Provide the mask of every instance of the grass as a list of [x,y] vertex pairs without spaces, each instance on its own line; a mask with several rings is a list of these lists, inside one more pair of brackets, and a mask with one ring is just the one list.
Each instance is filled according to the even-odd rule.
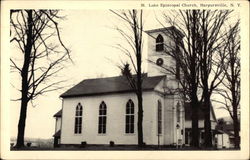
[[165,151],[169,150],[174,151],[182,151],[203,150],[212,150],[210,151],[219,150],[235,150],[233,149],[218,149],[214,148],[206,149],[202,148],[196,149],[189,147],[176,148],[176,147],[163,146],[157,147],[159,146],[154,146],[148,145],[141,148],[135,145],[116,145],[112,147],[107,145],[86,145],[85,147],[75,146],[62,146],[57,148],[47,147],[25,147],[17,149],[15,148],[11,148],[11,151],[33,151],[31,150],[38,151],[59,151],[64,150],[73,151],[71,150],[78,151],[119,151],[146,151],[144,150],[150,151],[148,150],[155,151]]

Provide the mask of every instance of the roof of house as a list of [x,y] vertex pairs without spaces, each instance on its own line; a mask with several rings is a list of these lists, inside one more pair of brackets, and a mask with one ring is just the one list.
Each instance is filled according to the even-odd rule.
[[56,114],[55,113],[53,117],[61,117],[62,113],[62,110],[59,110]]
[[[129,83],[126,77],[122,76],[119,76],[115,77],[101,78],[91,79],[87,79],[82,81],[73,87],[68,90],[59,97],[61,97],[65,98],[66,97],[88,96],[94,95],[98,95],[114,93],[119,93],[132,92],[133,90],[129,84]],[[148,77],[146,73],[142,75],[143,79],[142,88],[144,91],[149,90],[153,90],[155,87],[165,76],[160,76]]]
[[[192,118],[192,108],[190,104],[191,103],[185,103],[185,107],[184,105],[185,111],[185,120],[191,120]],[[198,116],[199,120],[203,120],[205,119],[204,116],[204,107],[198,107]],[[217,121],[216,120],[216,118],[215,113],[213,107],[211,107],[211,111],[213,120]]]
[[225,130],[226,129],[221,129],[216,127],[215,131],[216,131],[217,134],[228,134],[230,136],[234,136],[233,131]]
[[[234,130],[234,126],[233,123],[228,123],[230,124],[224,123],[220,124],[219,122],[216,126],[216,130],[220,130],[226,133],[231,133],[231,135]],[[239,131],[240,129],[240,121],[239,123]]]

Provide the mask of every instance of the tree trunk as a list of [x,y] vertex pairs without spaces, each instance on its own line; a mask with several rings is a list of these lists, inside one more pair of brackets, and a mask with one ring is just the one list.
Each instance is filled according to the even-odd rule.
[[28,22],[27,35],[27,39],[25,47],[24,61],[21,74],[22,80],[22,89],[21,94],[22,92],[21,103],[20,116],[19,118],[18,131],[16,148],[19,148],[24,146],[24,140],[25,126],[26,120],[27,106],[29,101],[28,94],[28,86],[29,88],[28,79],[28,73],[31,55],[32,46],[33,42],[32,37],[32,27],[33,23],[32,18],[32,10],[26,10],[26,11],[28,15],[27,22]]
[[143,125],[142,127],[143,123],[143,109],[142,100],[143,102],[142,97],[142,95],[138,95],[138,126],[137,124],[138,128],[138,146],[141,147],[143,146]]
[[199,105],[197,94],[197,87],[198,89],[197,82],[197,74],[196,63],[197,57],[196,46],[195,46],[197,39],[196,26],[197,28],[197,15],[196,10],[193,10],[192,13],[192,23],[191,30],[192,36],[191,34],[192,43],[192,47],[191,45],[192,51],[191,62],[190,66],[191,78],[191,88],[190,86],[191,92],[191,99],[192,117],[192,141],[191,146],[195,148],[198,148],[199,146],[199,132],[198,121],[199,117],[198,113]]
[[[232,106],[233,104],[233,118],[234,134],[234,144],[235,142],[234,146],[237,150],[238,149],[240,148],[240,144],[239,129],[239,122],[237,112],[236,96],[234,96]],[[234,93],[235,95],[235,92]]]
[[239,149],[240,147],[240,143],[239,128],[239,123],[237,113],[236,111],[236,117],[234,112],[233,126],[234,124],[234,142],[235,144],[234,145],[235,149]]
[[236,88],[237,82],[237,77],[235,75],[235,68],[234,66],[235,62],[235,58],[231,53],[230,55],[230,59],[231,59],[230,63],[231,73],[231,91],[232,99],[231,103],[233,108],[233,115],[232,119],[233,117],[234,134],[234,144],[235,142],[234,146],[237,150],[238,149],[240,148],[240,144],[239,129],[239,123],[237,110],[238,112],[237,98],[236,94],[237,94]]
[[198,114],[198,110],[199,106],[198,99],[195,93],[195,96],[193,92],[191,101],[192,115],[192,141],[191,146],[197,148],[199,147],[199,137],[198,139],[199,135],[198,120],[199,119]]
[[[211,52],[210,54],[207,48],[208,48],[208,32],[206,28],[204,23],[203,22],[202,27],[203,32],[202,41],[203,49],[200,50],[201,68],[200,66],[201,72],[201,77],[203,86],[204,104],[203,103],[202,106],[204,105],[205,109],[204,110],[204,123],[205,135],[204,139],[205,139],[204,145],[207,149],[208,148],[212,147],[212,141],[211,126],[210,115],[211,109],[210,98],[212,91],[209,91],[208,78],[209,80],[209,69],[208,69],[211,62],[206,62],[209,60],[209,56],[211,56]],[[203,13],[204,15],[204,10]]]
[[141,55],[140,50],[139,50],[136,56],[137,56],[137,66],[138,70],[137,77],[137,90],[138,106],[138,126],[137,124],[138,128],[138,146],[141,147],[143,146],[143,106],[142,89],[142,83],[141,66]]
[[204,120],[205,136],[205,140],[204,144],[206,148],[208,148],[212,147],[212,141],[211,126],[210,113],[211,111],[210,96],[208,93],[208,88],[206,87],[204,87],[206,91],[205,90],[206,94],[205,92],[204,105],[205,105],[204,116],[205,120]]
[[202,74],[203,91],[204,99],[204,104],[202,104],[202,106],[204,105],[204,123],[205,135],[204,140],[205,138],[204,145],[207,149],[208,148],[212,147],[212,142],[211,125],[210,115],[211,109],[210,98],[211,94],[209,93],[208,82],[208,76],[207,65],[206,60],[207,62],[207,56],[205,50],[204,52],[204,56],[202,60],[201,72]]

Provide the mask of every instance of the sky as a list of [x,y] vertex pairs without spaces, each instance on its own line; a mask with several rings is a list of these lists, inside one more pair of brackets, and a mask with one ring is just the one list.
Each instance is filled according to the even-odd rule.
[[[71,51],[71,56],[74,62],[66,65],[59,78],[67,79],[67,85],[64,89],[48,93],[44,96],[41,96],[34,101],[34,106],[30,105],[28,107],[25,133],[25,137],[34,138],[51,138],[55,130],[55,120],[52,116],[62,108],[62,101],[59,97],[60,95],[74,85],[87,78],[104,77],[116,76],[120,74],[120,69],[116,66],[122,61],[126,61],[126,58],[122,52],[111,46],[118,44],[126,45],[123,39],[114,28],[116,26],[126,29],[119,18],[108,10],[65,10],[61,12],[67,16],[65,20],[60,22],[59,26],[61,29],[61,37],[65,44]],[[20,108],[20,102],[11,101],[11,118],[10,137],[17,137],[17,130]],[[147,30],[163,27],[156,19],[156,15],[160,19],[159,14],[152,10],[144,11],[144,18],[145,20],[144,29]],[[143,71],[147,72],[147,65],[146,61],[147,57],[147,38],[144,39],[143,60]],[[20,85],[21,81],[20,77],[11,74],[11,83],[17,86]],[[15,88],[11,87],[11,98],[16,98],[20,95]],[[227,112],[215,109],[217,117],[228,116]]]

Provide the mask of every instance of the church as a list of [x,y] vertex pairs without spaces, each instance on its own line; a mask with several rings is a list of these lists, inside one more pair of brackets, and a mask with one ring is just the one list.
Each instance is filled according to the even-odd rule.
[[[62,99],[62,109],[55,114],[56,124],[54,138],[55,146],[62,145],[72,145],[91,144],[110,145],[111,143],[119,145],[136,145],[138,136],[137,129],[137,115],[138,111],[136,94],[134,93],[125,76],[117,76],[113,77],[90,79],[86,79],[68,90],[60,96]],[[142,85],[143,93],[143,140],[146,145],[177,145],[181,146],[186,143],[191,143],[185,139],[185,113],[184,102],[179,93],[169,92],[169,89],[177,89],[181,86],[178,83],[179,73],[175,75],[168,75],[164,73],[163,67],[177,66],[173,58],[165,54],[165,43],[174,43],[166,33],[171,30],[176,31],[174,27],[163,28],[146,31],[148,35],[148,60],[156,63],[148,63],[148,72],[142,75],[143,81]]]

